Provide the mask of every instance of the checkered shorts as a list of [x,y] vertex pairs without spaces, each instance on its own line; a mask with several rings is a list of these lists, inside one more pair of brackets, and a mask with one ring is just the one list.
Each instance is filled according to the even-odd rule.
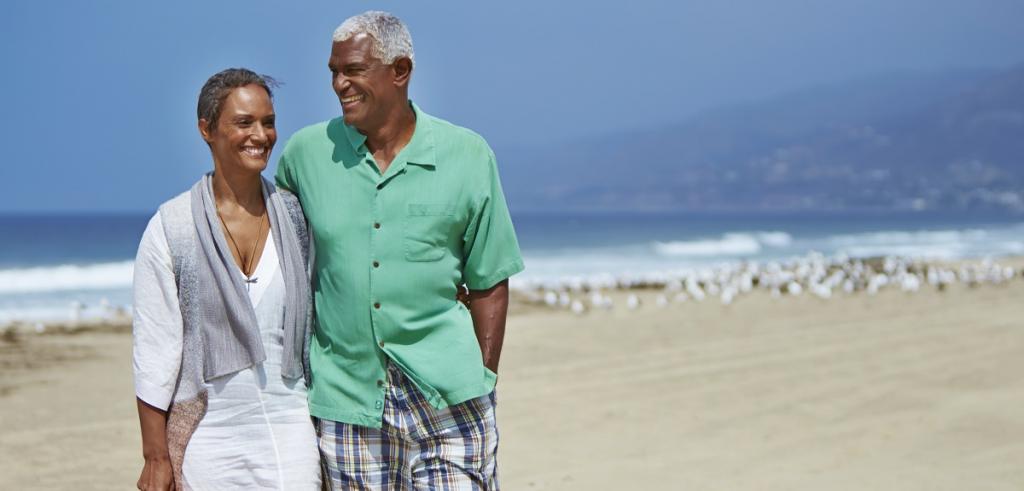
[[377,429],[320,419],[316,420],[320,451],[331,490],[498,490],[496,455],[498,440],[494,411],[494,392],[441,410],[433,408],[409,379],[395,365],[389,365],[387,393],[384,400],[382,428]]

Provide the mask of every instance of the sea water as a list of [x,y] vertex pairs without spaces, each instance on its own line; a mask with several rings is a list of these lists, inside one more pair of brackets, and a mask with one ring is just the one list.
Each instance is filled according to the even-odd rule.
[[[517,214],[513,217],[527,269],[513,279],[513,284],[602,275],[640,275],[744,261],[782,261],[815,252],[830,256],[866,257],[887,255],[946,260],[1024,255],[1024,215],[927,213],[830,212],[826,213],[571,213]],[[49,215],[0,215],[0,325],[16,320],[29,321],[66,320],[73,316],[92,317],[130,310],[133,257],[150,214],[53,214]]]

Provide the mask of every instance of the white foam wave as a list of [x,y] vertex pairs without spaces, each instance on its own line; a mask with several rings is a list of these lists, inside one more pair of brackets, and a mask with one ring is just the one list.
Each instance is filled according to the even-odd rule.
[[836,247],[857,246],[911,245],[916,244],[930,245],[939,244],[956,244],[981,241],[986,240],[991,233],[984,230],[968,230],[941,230],[919,231],[888,231],[853,234],[834,235],[828,239]]
[[0,270],[0,294],[43,293],[48,292],[71,291],[106,290],[131,287],[133,275],[133,261],[83,265],[68,265]]
[[776,231],[777,232],[761,232],[757,233],[758,240],[763,244],[770,247],[787,247],[793,244],[793,238],[789,233]]
[[889,245],[876,245],[856,246],[840,249],[838,253],[852,257],[867,257],[896,256],[920,259],[951,260],[965,257],[966,247],[959,245],[942,246],[934,245],[930,246],[917,244],[909,245],[893,244]]
[[1021,232],[1019,227],[1004,228],[948,230],[887,231],[852,234],[844,234],[827,237],[820,248],[826,251],[835,251],[857,257],[892,255],[916,258],[937,259],[953,259],[996,255],[1017,254],[1024,252],[1024,243],[1020,242]]
[[696,238],[689,240],[663,241],[615,246],[581,247],[541,251],[525,250],[527,269],[521,276],[524,280],[535,281],[558,278],[604,274],[623,275],[641,274],[744,261],[774,261],[795,258],[814,252],[828,256],[867,257],[893,255],[911,258],[948,260],[1024,254],[1024,225],[1002,226],[940,230],[880,231],[844,233],[817,236],[811,235],[795,235],[781,231],[743,231],[729,232],[717,237]]
[[656,253],[663,256],[676,257],[686,256],[693,257],[740,256],[754,255],[760,253],[766,247],[780,248],[790,246],[793,241],[792,236],[784,232],[755,232],[751,233],[726,233],[718,239],[707,239],[683,241],[655,242],[653,246]]

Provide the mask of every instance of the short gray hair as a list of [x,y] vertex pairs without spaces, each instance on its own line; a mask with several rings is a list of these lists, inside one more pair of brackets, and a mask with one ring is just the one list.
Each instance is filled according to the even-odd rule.
[[414,62],[414,56],[412,40],[407,26],[397,17],[387,12],[379,11],[368,11],[347,19],[333,32],[333,42],[343,42],[359,34],[368,34],[373,40],[374,55],[386,64],[390,64],[400,57],[406,57]]

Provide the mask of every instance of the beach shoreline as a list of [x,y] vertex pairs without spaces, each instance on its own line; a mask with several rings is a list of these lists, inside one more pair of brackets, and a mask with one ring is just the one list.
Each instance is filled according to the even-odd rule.
[[[826,277],[808,277],[809,267],[817,267],[822,273],[849,272],[857,267],[873,276],[886,272],[886,281],[867,293],[874,294],[880,289],[899,288],[893,271],[887,270],[889,262],[902,273],[915,276],[916,290],[930,286],[942,289],[955,282],[985,284],[1024,279],[1024,256],[946,260],[933,260],[894,256],[876,256],[863,258],[829,257],[811,252],[805,256],[776,261],[736,261],[677,269],[624,274],[571,275],[546,279],[533,278],[526,280],[516,278],[512,280],[510,315],[547,308],[572,310],[579,315],[587,311],[615,308],[614,304],[608,302],[620,292],[641,292],[660,291],[663,298],[653,297],[654,301],[663,304],[689,300],[703,301],[708,297],[726,305],[755,290],[769,290],[775,296],[793,296],[789,283],[797,283],[796,297],[803,293],[823,295],[814,283],[825,283]],[[130,330],[131,318],[130,305],[122,306],[105,305],[82,312],[80,303],[73,302],[64,317],[0,320],[0,336],[53,333],[69,333],[92,330]],[[869,276],[861,273],[864,277],[849,285],[841,285],[842,277],[828,287],[838,295],[840,287],[848,287],[844,294],[858,294],[869,287]],[[986,271],[1002,278],[977,277],[965,281],[963,274],[974,271]],[[947,273],[947,278],[931,278],[929,274],[932,269]],[[734,277],[731,286],[722,278],[743,273],[750,278]],[[631,308],[628,294],[619,305]],[[780,272],[787,274],[780,279],[769,276]],[[593,297],[593,293],[611,295],[606,298]],[[775,285],[765,285],[766,281],[784,281]]]
[[[1024,426],[1017,410],[1024,402],[1024,358],[1024,280],[1018,274],[1002,284],[954,284],[941,291],[927,286],[911,293],[898,287],[824,298],[811,294],[775,296],[758,288],[725,305],[717,297],[658,305],[661,288],[606,290],[615,307],[575,313],[569,308],[526,301],[512,305],[498,385],[499,457],[502,485],[509,489],[591,490],[596,489],[885,489],[900,490],[1020,489],[1024,484]],[[39,335],[30,326],[0,340],[0,488],[53,489],[73,484],[82,489],[131,489],[142,463],[131,376],[131,339],[127,322],[49,326]],[[1023,258],[1008,258],[999,264],[1020,268]],[[632,294],[640,301],[635,309],[626,306]]]

